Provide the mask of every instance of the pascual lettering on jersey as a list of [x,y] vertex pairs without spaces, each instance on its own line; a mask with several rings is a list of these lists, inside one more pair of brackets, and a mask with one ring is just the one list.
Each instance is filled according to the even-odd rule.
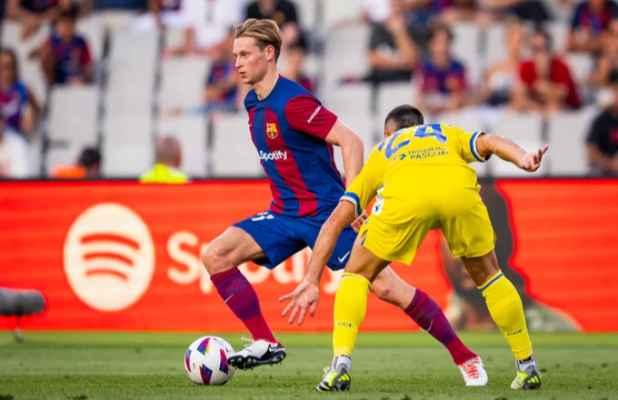
[[283,151],[279,150],[271,152],[265,152],[260,150],[259,152],[259,156],[260,160],[266,161],[283,160],[287,160],[288,158],[287,151]]

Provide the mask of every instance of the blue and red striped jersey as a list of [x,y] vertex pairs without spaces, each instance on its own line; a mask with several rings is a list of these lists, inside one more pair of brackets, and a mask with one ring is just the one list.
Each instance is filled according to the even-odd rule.
[[273,197],[271,209],[274,213],[292,216],[305,216],[331,212],[336,205],[344,191],[344,185],[340,174],[335,165],[333,154],[333,146],[324,140],[338,118],[323,106],[314,96],[299,84],[283,77],[279,76],[274,88],[265,99],[260,100],[252,89],[245,98],[245,106],[249,115],[250,132],[264,170],[270,182]]

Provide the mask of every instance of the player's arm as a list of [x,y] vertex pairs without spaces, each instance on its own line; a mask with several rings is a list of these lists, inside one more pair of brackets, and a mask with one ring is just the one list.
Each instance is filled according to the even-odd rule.
[[290,293],[279,298],[280,301],[291,300],[281,314],[285,316],[289,313],[288,323],[302,324],[307,311],[313,316],[316,310],[319,299],[319,284],[322,272],[333,252],[339,236],[345,227],[351,224],[356,217],[361,214],[362,210],[375,195],[378,189],[382,184],[382,179],[386,165],[386,160],[379,149],[374,148],[367,162],[360,173],[354,180],[335,209],[323,225],[316,240],[305,276],[298,286]]
[[361,170],[363,162],[364,145],[360,137],[356,134],[348,127],[339,120],[337,120],[325,138],[328,143],[341,147],[345,178],[347,184],[351,183]]
[[535,172],[540,166],[543,157],[549,147],[547,144],[533,152],[526,152],[523,148],[512,141],[501,136],[490,134],[483,134],[478,136],[475,142],[477,151],[481,158],[486,159],[491,155],[495,154],[500,158],[511,163],[524,170],[530,172]]
[[340,201],[338,205],[323,225],[316,241],[309,263],[307,272],[304,278],[296,288],[290,293],[280,297],[280,301],[291,300],[283,311],[281,316],[286,316],[289,314],[288,320],[289,324],[296,323],[300,325],[303,323],[307,310],[312,317],[315,313],[319,300],[319,284],[323,270],[333,252],[339,236],[345,227],[349,225],[354,219],[356,215],[355,205],[347,201]]

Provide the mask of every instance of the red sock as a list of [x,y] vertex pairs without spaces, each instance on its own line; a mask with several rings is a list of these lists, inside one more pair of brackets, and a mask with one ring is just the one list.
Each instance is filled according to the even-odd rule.
[[211,280],[224,302],[232,311],[244,324],[251,333],[254,340],[263,339],[272,342],[277,342],[263,316],[256,293],[250,284],[241,272],[236,267],[232,269],[212,275]]
[[458,365],[468,360],[478,356],[464,345],[458,337],[442,311],[439,307],[429,296],[419,289],[416,289],[415,296],[408,307],[405,309],[405,313],[411,317],[417,324],[445,346],[449,352],[454,362]]

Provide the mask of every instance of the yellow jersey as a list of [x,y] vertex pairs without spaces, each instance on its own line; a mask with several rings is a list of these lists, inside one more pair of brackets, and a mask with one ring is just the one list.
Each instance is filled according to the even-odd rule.
[[[477,140],[482,132],[471,133],[457,127],[444,124],[426,124],[399,130],[373,148],[367,161],[360,173],[352,182],[341,199],[355,203],[358,214],[364,210],[373,198],[377,196],[371,216],[360,233],[369,233],[364,244],[377,255],[388,260],[397,260],[409,263],[414,258],[415,250],[428,230],[442,227],[456,256],[477,255],[493,246],[494,235],[486,210],[480,198],[476,172],[469,164],[474,161],[485,161],[480,155],[477,148]],[[474,246],[470,241],[474,229],[482,233],[483,239]]]
[[161,163],[156,163],[153,168],[140,176],[140,182],[148,184],[183,184],[189,182],[188,176],[179,170]]

